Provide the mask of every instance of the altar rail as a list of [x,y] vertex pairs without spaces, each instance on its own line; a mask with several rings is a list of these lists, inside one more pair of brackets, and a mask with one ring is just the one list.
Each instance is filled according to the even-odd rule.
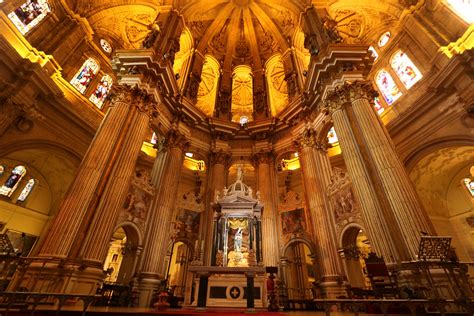
[[101,299],[101,295],[89,295],[71,294],[49,293],[25,292],[0,292],[0,311],[5,311],[5,315],[8,315],[10,311],[25,311],[30,312],[30,315],[34,315],[37,310],[38,306],[45,306],[52,307],[48,310],[55,310],[59,313],[64,306],[76,305],[80,302],[82,302],[82,315],[86,315],[88,308],[95,302]]

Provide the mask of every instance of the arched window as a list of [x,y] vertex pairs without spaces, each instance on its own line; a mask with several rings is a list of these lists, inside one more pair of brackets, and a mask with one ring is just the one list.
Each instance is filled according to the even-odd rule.
[[37,182],[35,179],[30,179],[25,186],[21,192],[17,200],[17,201],[24,202],[30,194]]
[[107,96],[110,91],[113,81],[112,78],[108,75],[104,75],[101,80],[93,94],[91,95],[90,100],[91,101],[99,108],[101,108]]
[[390,105],[399,98],[402,94],[391,76],[387,71],[383,70],[379,71],[376,77],[376,82],[379,89],[388,105]]
[[218,61],[214,57],[210,55],[206,55],[204,59],[201,75],[201,81],[198,86],[196,107],[203,111],[207,115],[212,117],[216,100],[218,83],[220,72],[220,66]]
[[232,103],[231,107],[232,111],[232,121],[236,122],[240,122],[240,118],[243,116],[247,116],[250,121],[253,113],[253,81],[252,72],[250,67],[245,65],[240,65],[235,68],[233,72],[232,91]]
[[378,41],[378,45],[380,48],[385,46],[389,41],[391,37],[391,33],[388,31],[381,35]]
[[12,12],[8,14],[9,19],[10,19],[21,33],[25,34],[37,25],[41,21],[51,12],[48,2],[45,0],[28,0],[23,4]]
[[447,0],[448,5],[452,8],[455,13],[468,23],[474,23],[474,1],[472,0]]
[[81,68],[76,74],[70,82],[79,92],[84,93],[88,86],[95,76],[99,70],[99,66],[97,62],[92,58],[88,58],[84,63]]
[[378,114],[381,115],[384,111],[383,105],[382,104],[379,98],[377,97],[375,97],[374,100],[374,106]]
[[108,41],[104,39],[100,39],[100,43],[101,47],[103,50],[105,52],[109,54],[112,52],[112,46]]
[[368,49],[371,53],[371,54],[374,59],[375,62],[377,60],[379,56],[377,52],[374,47],[370,46]]
[[469,178],[464,178],[462,181],[465,187],[468,191],[472,198],[473,196],[474,198],[474,181],[473,181]]
[[422,74],[414,64],[405,53],[399,50],[391,57],[391,66],[407,89],[411,88],[412,86],[422,78]]
[[271,112],[273,116],[277,115],[287,106],[289,101],[288,94],[288,90],[287,83],[285,79],[285,71],[283,62],[281,54],[277,54],[268,59],[265,65],[266,70],[265,75],[267,82]]
[[328,132],[327,136],[328,140],[328,143],[333,146],[339,145],[338,144],[339,142],[334,127],[331,127]]
[[150,143],[156,145],[158,141],[158,138],[155,132],[154,131],[150,140]]
[[27,171],[25,167],[21,165],[15,167],[12,171],[12,172],[0,189],[0,194],[5,196],[10,197],[17,187],[22,178],[25,176],[26,172]]

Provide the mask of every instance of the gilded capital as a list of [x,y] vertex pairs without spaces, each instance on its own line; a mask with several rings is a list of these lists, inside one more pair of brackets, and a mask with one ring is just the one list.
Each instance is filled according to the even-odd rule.
[[347,86],[348,84],[348,88],[350,95],[350,97],[352,101],[359,99],[364,98],[370,101],[371,102],[373,102],[373,100],[378,94],[369,81],[355,81],[351,83],[346,83]]
[[261,164],[272,164],[274,161],[274,157],[273,152],[258,152],[260,153],[255,153],[252,157],[253,162],[255,166],[257,166]]
[[131,87],[127,85],[113,85],[110,93],[108,99],[109,100],[111,104],[113,104],[117,102],[121,102],[129,104],[132,100]]
[[214,164],[218,164],[226,166],[229,164],[231,156],[230,153],[222,151],[217,151],[219,152],[211,152],[211,162]]
[[311,147],[326,152],[327,150],[327,145],[325,142],[318,140],[317,133],[314,129],[310,128],[306,128],[302,134],[300,136],[295,142],[296,147],[298,147],[300,151],[304,148]]
[[164,144],[163,146],[168,149],[174,148],[178,148],[184,151],[189,147],[189,142],[184,135],[182,135],[179,131],[172,129],[167,133]]

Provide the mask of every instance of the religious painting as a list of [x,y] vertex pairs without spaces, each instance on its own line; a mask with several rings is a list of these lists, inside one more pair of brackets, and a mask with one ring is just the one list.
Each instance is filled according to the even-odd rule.
[[97,62],[93,59],[89,57],[84,63],[82,67],[73,78],[70,83],[81,93],[84,93],[91,82],[99,70],[99,66]]
[[248,261],[250,238],[250,233],[249,229],[248,220],[246,217],[229,217],[227,221],[228,226],[227,247],[228,251],[227,256],[227,266],[232,267],[245,267],[249,266]]
[[198,234],[200,221],[200,213],[190,210],[182,208],[178,208],[178,212],[174,226],[175,230],[176,238],[181,238],[196,239]]
[[421,73],[418,69],[406,54],[400,50],[392,56],[391,61],[391,66],[407,89],[411,88],[415,83],[419,81],[422,77]]
[[299,208],[294,210],[281,213],[281,218],[282,228],[283,234],[302,234],[307,230],[305,216],[303,208]]
[[330,196],[330,200],[335,216],[336,220],[339,220],[345,218],[350,214],[354,212],[356,207],[355,206],[354,196],[351,185],[346,185],[339,190],[335,192]]
[[104,75],[102,78],[93,94],[91,95],[90,99],[99,109],[103,107],[102,106],[112,86],[113,81],[111,77],[108,75]]
[[389,73],[384,70],[382,70],[377,73],[376,80],[377,85],[387,104],[390,105],[398,99],[402,94]]
[[36,242],[38,238],[37,236],[30,235],[25,233],[13,230],[7,230],[6,234],[8,237],[15,253],[21,253],[21,256],[28,256]]
[[12,12],[8,14],[9,19],[10,19],[21,33],[25,34],[34,27],[42,20],[44,19],[49,12],[51,12],[48,2],[45,0],[28,0],[23,4]]

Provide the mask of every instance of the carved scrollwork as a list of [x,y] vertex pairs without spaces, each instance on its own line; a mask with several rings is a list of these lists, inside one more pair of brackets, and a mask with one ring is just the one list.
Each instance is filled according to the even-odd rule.
[[374,97],[378,95],[378,94],[370,82],[366,81],[361,81],[357,80],[359,81],[348,82],[336,87],[332,92],[328,93],[323,103],[323,110],[330,114],[342,109],[345,103],[349,103],[355,100],[363,98],[367,99],[369,102],[373,102]]
[[167,133],[164,144],[163,145],[164,148],[179,148],[183,150],[184,152],[189,146],[189,142],[184,135],[183,135],[178,131],[174,129],[172,129]]
[[261,164],[272,164],[274,161],[274,154],[271,152],[261,152],[253,155],[252,158],[254,165],[257,166]]
[[229,164],[231,156],[230,153],[229,153],[221,151],[217,152],[212,152],[211,155],[211,163],[214,164],[220,164],[226,166]]

